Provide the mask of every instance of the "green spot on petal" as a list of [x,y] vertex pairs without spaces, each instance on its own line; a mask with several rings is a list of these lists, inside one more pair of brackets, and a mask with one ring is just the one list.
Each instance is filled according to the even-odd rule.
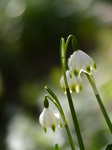
[[93,65],[93,69],[96,70],[97,68],[95,62]]
[[47,129],[45,128],[42,129],[46,132],[44,133],[47,133]]
[[90,66],[87,66],[86,69],[87,72],[90,73],[91,73],[91,71]]
[[52,125],[51,128],[53,131],[54,133],[55,131],[55,125]]
[[73,72],[76,77],[78,77],[79,73],[77,70],[74,70]]
[[59,126],[61,130],[62,128],[62,124],[60,122]]
[[66,90],[64,86],[63,85],[62,89],[65,94]]
[[82,92],[82,85],[78,85],[77,88],[77,92],[78,94],[81,90]]
[[72,74],[70,72],[70,77],[72,80]]
[[70,87],[70,90],[73,92],[77,91],[76,90],[75,86],[74,85]]

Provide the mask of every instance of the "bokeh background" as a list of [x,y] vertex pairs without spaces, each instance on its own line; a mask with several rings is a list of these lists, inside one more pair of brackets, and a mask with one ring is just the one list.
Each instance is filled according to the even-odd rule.
[[[59,81],[61,77],[61,71],[59,49],[60,38],[63,37],[65,38],[72,33],[77,39],[81,49],[92,57],[95,61],[97,65],[97,72],[92,72],[102,99],[110,118],[112,121],[112,1],[110,0],[64,0],[0,0],[0,150],[49,150],[54,149],[55,143],[59,143],[60,150],[69,150],[70,148],[67,136],[63,126],[63,130],[56,128],[56,132],[52,133],[51,129],[48,129],[47,134],[45,134],[38,120],[40,114],[43,109],[43,99],[45,94],[44,87],[46,85],[52,89],[60,100],[66,116],[77,150],[79,149],[71,118],[67,100],[60,87]],[[85,144],[86,150],[104,150],[107,143],[112,142],[112,139],[99,107],[92,90],[84,74],[82,74],[83,85],[83,91],[79,94],[73,94],[74,103],[83,139]],[[68,57],[73,52],[70,45],[67,55]],[[50,108],[57,111],[54,105],[50,103]]]

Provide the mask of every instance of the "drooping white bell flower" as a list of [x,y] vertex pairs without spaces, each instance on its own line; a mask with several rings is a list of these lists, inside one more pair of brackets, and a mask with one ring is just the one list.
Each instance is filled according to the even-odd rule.
[[[78,93],[79,92],[82,90],[82,85],[81,78],[77,78],[73,73],[68,70],[67,69],[66,74],[67,80],[69,88],[71,93],[76,92]],[[65,94],[66,94],[66,89],[63,75],[60,81],[60,84],[62,89]]]
[[39,121],[45,132],[47,132],[47,127],[50,127],[53,131],[54,133],[55,131],[55,127],[58,126],[61,128],[62,128],[61,123],[59,119],[59,114],[58,113],[54,113],[53,111],[48,108],[44,108],[43,112],[40,114]]
[[91,75],[92,71],[92,70],[96,70],[96,65],[92,58],[88,55],[82,51],[80,50],[78,50],[74,52],[70,57],[68,61],[68,64],[69,70],[75,74],[75,76],[79,77],[79,76],[82,71],[87,73],[87,74]]

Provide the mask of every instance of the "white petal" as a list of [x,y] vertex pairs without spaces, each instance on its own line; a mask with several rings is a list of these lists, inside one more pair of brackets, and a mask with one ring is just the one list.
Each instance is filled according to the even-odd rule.
[[58,118],[56,117],[50,109],[46,109],[45,116],[46,125],[50,127],[52,124],[56,125],[57,123]]
[[66,94],[66,89],[64,79],[63,75],[62,78],[60,80],[60,84],[62,89],[65,94]]
[[55,113],[54,111],[54,115],[59,119],[59,113]]
[[[68,70],[67,69],[66,74],[67,80],[69,88],[71,93],[77,91],[76,88],[80,81],[80,85],[81,84],[80,80],[71,72]],[[63,91],[65,91],[64,92],[66,95],[65,90],[64,90],[63,89],[65,89],[65,85],[63,76],[60,81],[60,83]]]
[[43,111],[40,115],[39,117],[39,121],[41,125],[45,131],[46,132],[47,131],[47,127],[44,119],[44,109]]
[[96,66],[92,58],[88,55],[82,51],[80,50],[77,51],[73,53],[68,61],[68,65],[70,70],[71,71],[76,75],[79,77],[79,74],[77,72],[81,73],[82,71],[87,73],[90,74],[91,74],[93,69],[96,70]]
[[68,62],[68,66],[70,71],[71,71],[77,76],[78,76],[82,67],[83,63],[82,58],[80,54],[81,53],[77,53],[79,52],[77,51],[73,53],[70,58]]
[[79,79],[78,77],[77,84],[76,90],[78,94],[81,90],[82,92],[82,81],[81,76]]
[[45,130],[47,130],[47,126],[52,128],[53,130],[53,126],[55,129],[55,126],[60,124],[59,115],[58,116],[58,118],[56,113],[52,113],[54,112],[52,111],[48,108],[44,108],[44,109],[39,118],[39,121],[42,126],[44,129]]

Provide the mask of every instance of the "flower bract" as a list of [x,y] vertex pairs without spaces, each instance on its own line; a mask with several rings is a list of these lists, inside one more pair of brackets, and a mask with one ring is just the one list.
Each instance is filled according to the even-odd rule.
[[54,133],[55,131],[55,127],[58,126],[61,128],[61,123],[59,119],[59,114],[58,113],[54,113],[51,109],[47,108],[44,108],[43,112],[40,114],[39,121],[43,128],[46,133],[47,131],[47,127],[50,127],[53,131]]
[[68,61],[68,64],[69,70],[75,74],[75,76],[79,77],[79,76],[82,71],[87,73],[87,74],[91,75],[92,71],[92,70],[96,70],[96,65],[92,58],[88,55],[82,51],[80,50],[78,50],[74,52],[71,56]]
[[[82,85],[81,78],[77,78],[73,73],[68,70],[67,69],[66,74],[67,80],[69,88],[71,93],[76,92],[80,92],[82,89]],[[60,84],[62,89],[65,94],[66,94],[66,89],[63,75],[60,81]]]

